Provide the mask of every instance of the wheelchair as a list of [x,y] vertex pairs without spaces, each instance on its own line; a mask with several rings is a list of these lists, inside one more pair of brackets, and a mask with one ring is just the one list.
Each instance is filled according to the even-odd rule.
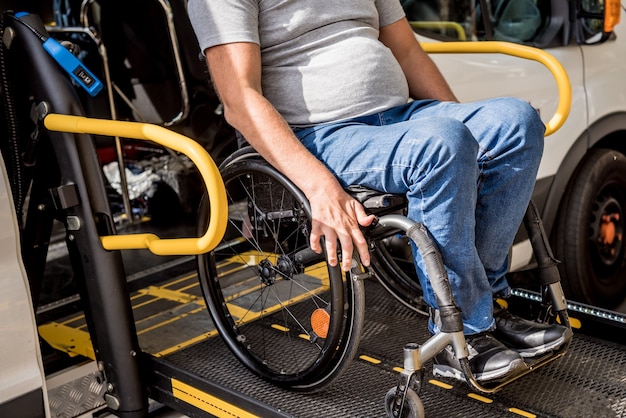
[[[427,266],[428,274],[439,301],[439,308],[448,312],[441,331],[420,346],[410,343],[405,348],[405,362],[400,384],[389,391],[386,401],[389,416],[398,416],[404,402],[420,416],[421,404],[417,396],[425,363],[450,344],[458,357],[464,359],[464,370],[468,383],[480,392],[491,393],[503,386],[483,387],[474,378],[469,368],[460,312],[453,300],[439,251],[424,225],[411,221],[403,215],[407,205],[404,196],[383,193],[358,187],[349,188],[348,192],[376,216],[375,225],[364,230],[372,255],[371,272],[363,267],[355,255],[352,270],[344,275],[339,266],[329,266],[325,254],[318,254],[309,249],[310,207],[302,192],[265,161],[250,147],[244,147],[223,162],[220,169],[226,190],[229,208],[229,219],[224,239],[213,251],[198,257],[199,277],[211,315],[220,334],[235,356],[256,374],[280,386],[297,391],[318,391],[335,381],[349,366],[358,348],[365,311],[364,281],[376,277],[389,292],[397,294],[412,284],[413,290],[409,297],[415,302],[414,309],[421,310],[420,285],[402,270],[393,270],[399,265],[387,248],[391,239],[411,239],[417,246]],[[550,250],[537,210],[531,201],[524,222],[538,262],[547,321],[557,318],[563,324],[569,324],[564,296],[560,286],[557,265]],[[528,371],[564,355],[567,346],[528,365]],[[202,227],[210,212],[203,201],[198,220]]]
[[[397,299],[406,306],[427,315],[411,256],[407,252],[409,239],[415,243],[427,267],[427,273],[437,296],[440,310],[446,310],[442,331],[421,344],[409,343],[404,348],[404,367],[396,387],[391,388],[384,399],[388,417],[423,417],[424,409],[418,395],[424,375],[424,364],[450,344],[461,362],[466,381],[474,389],[483,393],[493,393],[511,381],[482,386],[470,371],[460,311],[452,297],[446,272],[438,249],[425,226],[406,218],[406,197],[351,186],[346,190],[377,218],[374,225],[363,229],[371,251],[371,268],[365,270],[355,254],[351,270],[344,274],[338,266],[328,265],[326,254],[317,254],[309,248],[311,209],[303,193],[283,175],[266,162],[255,150],[248,146],[236,151],[220,165],[220,173],[225,185],[229,209],[228,224],[224,238],[212,252],[198,256],[199,279],[213,320],[224,341],[237,358],[255,374],[279,386],[295,391],[312,392],[324,389],[347,370],[358,349],[366,309],[363,282],[374,277]],[[553,256],[537,209],[531,201],[523,221],[535,255],[542,311],[538,316],[547,322],[557,321],[571,329],[556,261]],[[564,355],[569,343],[559,349],[527,364],[525,374]],[[210,213],[206,199],[202,200],[198,218],[199,230],[203,228]],[[436,45],[437,52],[452,52],[457,47]],[[556,115],[562,119],[568,114],[559,107]],[[558,129],[557,124],[548,123],[548,133]],[[562,85],[570,86],[566,78]]]

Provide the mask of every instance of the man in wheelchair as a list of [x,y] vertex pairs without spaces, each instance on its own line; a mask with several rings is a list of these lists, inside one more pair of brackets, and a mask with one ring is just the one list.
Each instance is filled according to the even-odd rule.
[[[560,325],[539,324],[516,317],[494,304],[494,297],[505,297],[509,291],[506,277],[508,253],[531,196],[543,148],[544,126],[535,110],[525,102],[510,97],[460,104],[433,62],[421,48],[406,19],[399,0],[308,0],[189,0],[189,15],[207,60],[211,77],[224,105],[226,119],[270,163],[294,182],[310,201],[313,217],[309,245],[319,254],[324,244],[331,265],[338,264],[337,242],[344,254],[342,268],[349,270],[354,249],[365,266],[371,261],[361,228],[372,224],[373,217],[343,189],[351,184],[408,196],[408,217],[427,226],[440,249],[456,301],[462,311],[471,369],[479,382],[501,381],[525,369],[524,358],[531,358],[559,348],[571,338],[571,331]],[[431,307],[430,332],[438,332],[438,311],[422,258],[414,248],[416,266],[427,304]],[[463,379],[461,368],[451,349],[439,353],[434,362],[434,373]]]

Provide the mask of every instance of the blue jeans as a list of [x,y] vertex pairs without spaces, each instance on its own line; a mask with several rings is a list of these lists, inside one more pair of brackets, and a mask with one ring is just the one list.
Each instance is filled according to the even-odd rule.
[[[493,329],[493,296],[506,294],[510,291],[505,276],[508,264],[508,254],[530,199],[543,149],[544,126],[535,110],[526,102],[512,98],[499,98],[466,104],[432,101],[416,101],[376,114],[333,123],[294,129],[296,135],[308,149],[330,169],[343,185],[362,185],[375,190],[408,195],[408,218],[426,225],[440,249],[456,301],[462,311],[465,334],[472,334]],[[427,278],[424,264],[418,252],[413,248],[416,268],[423,288],[425,301],[433,308],[437,308],[433,291]],[[431,331],[438,331],[437,326],[431,322]]]

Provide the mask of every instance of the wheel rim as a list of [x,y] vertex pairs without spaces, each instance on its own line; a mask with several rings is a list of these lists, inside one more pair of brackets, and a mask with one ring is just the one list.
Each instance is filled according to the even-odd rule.
[[612,183],[603,187],[597,196],[591,215],[589,244],[592,266],[597,278],[601,280],[611,280],[611,275],[621,266],[624,255],[623,235],[624,229],[624,208],[625,196],[617,184]]

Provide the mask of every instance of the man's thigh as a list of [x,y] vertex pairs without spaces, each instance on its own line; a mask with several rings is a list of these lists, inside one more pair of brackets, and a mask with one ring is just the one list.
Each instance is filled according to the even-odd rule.
[[472,149],[476,157],[477,144],[467,127],[457,119],[448,117],[443,110],[436,112],[429,110],[438,107],[437,102],[428,101],[426,106],[410,104],[378,114],[347,121],[294,130],[296,134],[308,150],[324,163],[345,186],[356,184],[391,193],[406,193],[411,183],[415,183],[422,173],[433,169],[442,153],[466,152]]

